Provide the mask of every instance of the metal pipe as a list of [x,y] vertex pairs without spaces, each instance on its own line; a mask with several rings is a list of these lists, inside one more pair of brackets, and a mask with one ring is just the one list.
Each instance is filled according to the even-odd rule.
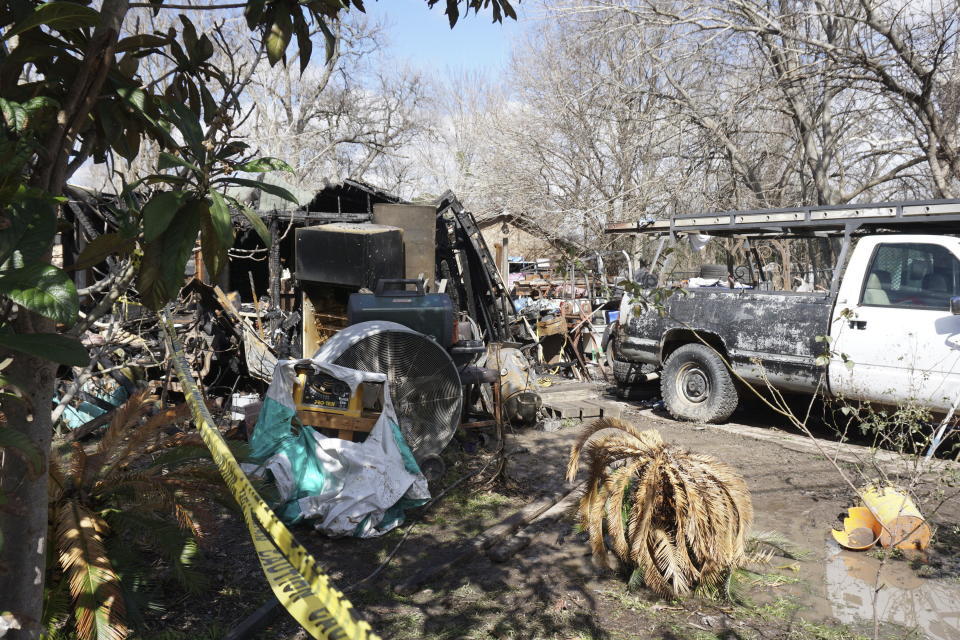
[[626,250],[621,250],[621,252],[624,256],[626,260],[627,264],[627,279],[632,282],[634,278],[633,277],[633,269],[632,260],[629,254]]

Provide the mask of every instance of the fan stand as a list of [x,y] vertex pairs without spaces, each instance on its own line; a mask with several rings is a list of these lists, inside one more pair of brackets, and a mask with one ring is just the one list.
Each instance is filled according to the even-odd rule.
[[465,431],[472,429],[478,429],[490,427],[495,427],[498,438],[502,437],[503,430],[501,400],[501,379],[499,372],[481,367],[471,367],[463,367],[460,372],[464,388],[464,397],[471,397],[467,390],[475,384],[490,383],[492,391],[492,412],[493,416],[492,420],[461,421],[459,427]]

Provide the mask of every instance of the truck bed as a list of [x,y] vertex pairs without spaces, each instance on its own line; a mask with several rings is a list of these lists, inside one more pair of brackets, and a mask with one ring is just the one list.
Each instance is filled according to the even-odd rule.
[[816,336],[829,335],[829,325],[834,298],[827,293],[769,292],[751,290],[708,287],[688,289],[688,295],[676,294],[667,300],[665,318],[654,309],[638,314],[631,313],[627,325],[620,330],[617,347],[620,358],[635,362],[660,364],[678,340],[688,342],[692,330],[725,351],[735,372],[750,382],[763,383],[763,374],[776,386],[789,391],[806,392],[815,388],[823,370],[815,364],[815,357],[827,350],[827,344],[816,341]]

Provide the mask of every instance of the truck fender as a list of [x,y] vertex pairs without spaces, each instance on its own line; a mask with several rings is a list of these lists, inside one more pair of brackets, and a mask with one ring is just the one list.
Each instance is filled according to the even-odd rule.
[[726,357],[728,352],[724,340],[717,334],[709,330],[697,328],[672,328],[663,334],[660,344],[660,363],[663,364],[672,352],[681,346],[692,343],[703,344],[704,341]]
[[607,325],[604,331],[601,341],[601,351],[606,352],[610,341],[617,327],[619,321],[615,321]]

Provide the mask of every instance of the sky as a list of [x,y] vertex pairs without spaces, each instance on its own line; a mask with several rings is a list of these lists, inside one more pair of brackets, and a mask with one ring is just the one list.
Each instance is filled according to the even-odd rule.
[[412,67],[427,72],[446,70],[487,71],[496,74],[504,70],[508,62],[512,40],[523,34],[524,10],[514,2],[520,21],[505,18],[502,24],[492,23],[492,12],[488,9],[478,14],[461,15],[454,29],[450,29],[448,19],[444,12],[446,3],[442,0],[429,10],[425,0],[379,0],[365,3],[367,15],[375,19],[385,18],[387,22],[386,30],[392,50],[396,56],[409,62]]

